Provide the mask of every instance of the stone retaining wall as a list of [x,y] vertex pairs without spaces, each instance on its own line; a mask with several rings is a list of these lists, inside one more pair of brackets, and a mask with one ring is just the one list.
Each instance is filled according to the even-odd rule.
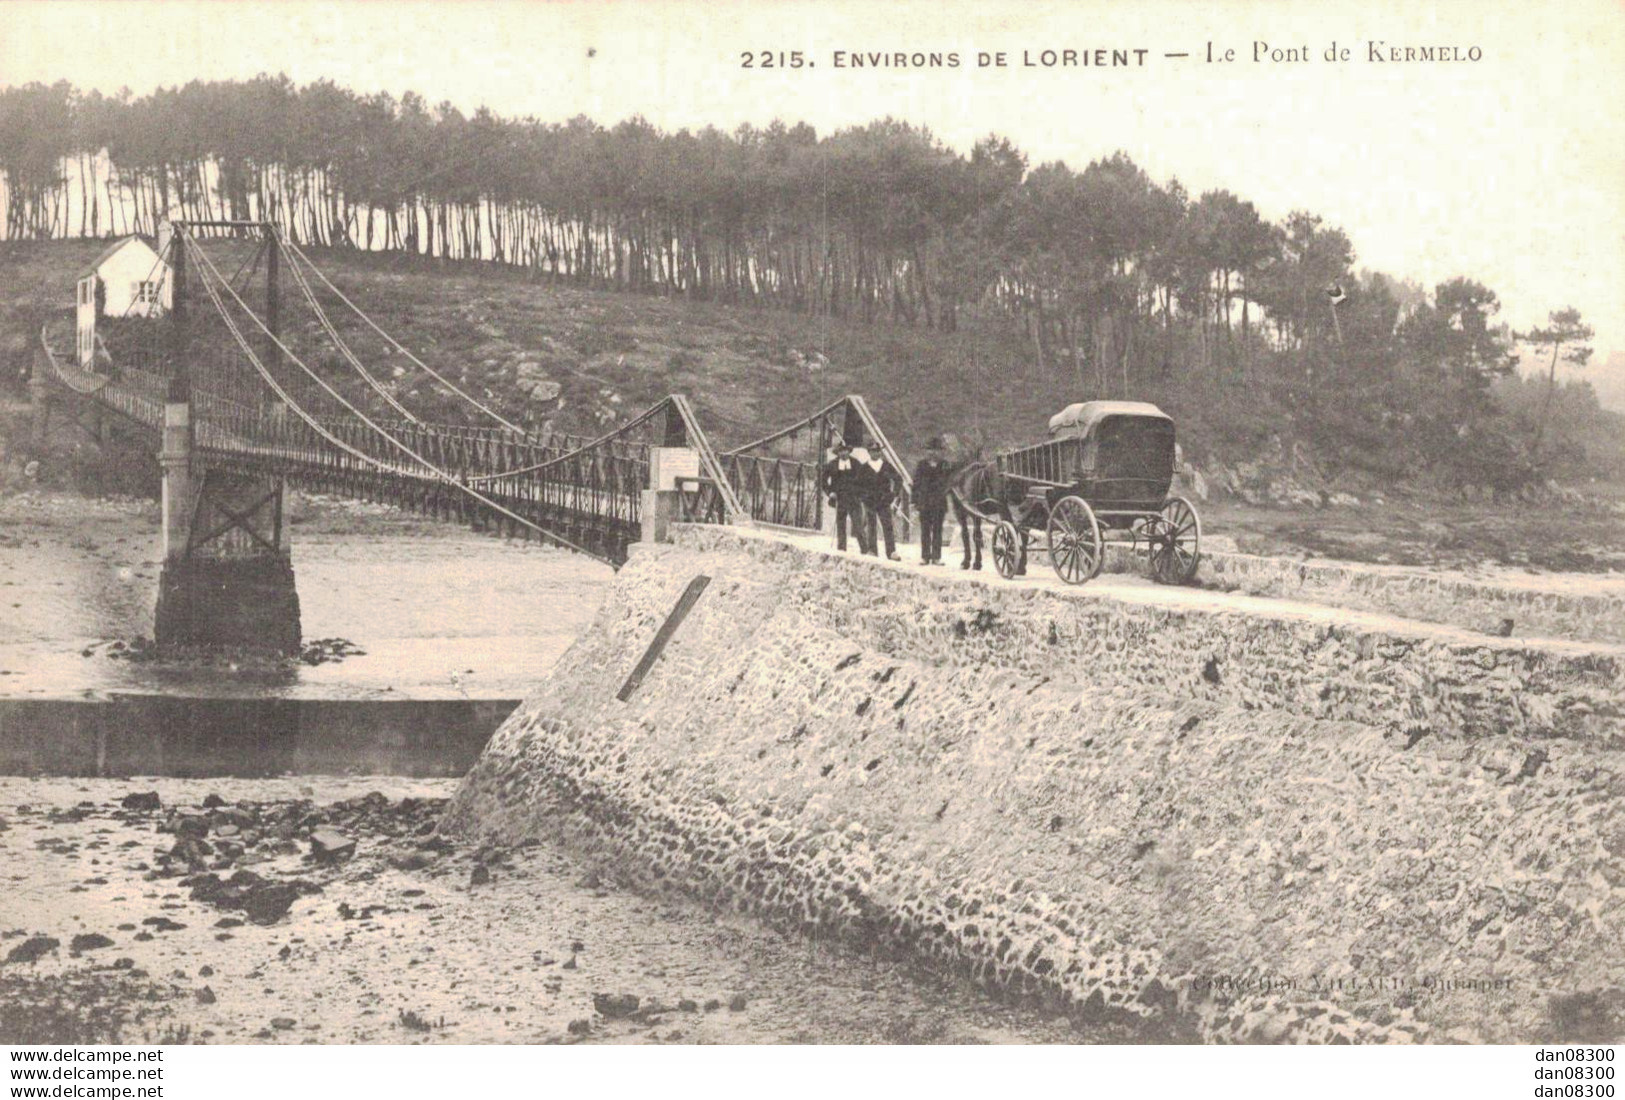
[[[1215,593],[1186,605],[901,571],[876,562],[809,551],[751,532],[683,528],[676,546],[640,549],[620,575],[595,624],[494,738],[457,797],[446,825],[512,842],[542,836],[609,853],[649,884],[668,883],[787,928],[908,952],[1005,992],[1042,997],[1081,1016],[1122,1012],[1147,1019],[1151,1035],[1246,1041],[1498,1040],[1618,1037],[1625,986],[1625,833],[1621,663],[1618,648],[1520,644],[1398,622],[1385,631],[1233,610]],[[685,586],[700,572],[714,579],[645,681],[624,704],[615,694]]]
[[[1196,579],[1199,584],[1227,591],[1323,603],[1339,607],[1389,613],[1416,620],[1450,624],[1483,633],[1497,633],[1509,619],[1514,636],[1625,642],[1625,576],[1601,573],[1577,585],[1574,577],[1472,578],[1390,566],[1334,561],[1303,561],[1222,551],[1204,551]],[[1125,545],[1108,545],[1107,569],[1112,572],[1147,573],[1144,555],[1131,553]]]

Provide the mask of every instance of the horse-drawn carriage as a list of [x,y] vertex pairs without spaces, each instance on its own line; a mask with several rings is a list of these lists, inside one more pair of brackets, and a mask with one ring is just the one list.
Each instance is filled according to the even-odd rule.
[[1108,541],[1129,544],[1134,552],[1145,552],[1151,576],[1162,583],[1187,583],[1195,573],[1199,558],[1200,522],[1194,507],[1182,497],[1168,495],[1175,468],[1175,429],[1172,420],[1155,406],[1144,402],[1098,401],[1073,404],[1050,420],[1048,441],[999,453],[973,477],[960,479],[955,489],[960,504],[981,520],[993,523],[992,548],[995,568],[1006,579],[1023,574],[1030,549],[1046,554],[1057,574],[1068,584],[1082,584],[1102,571]]

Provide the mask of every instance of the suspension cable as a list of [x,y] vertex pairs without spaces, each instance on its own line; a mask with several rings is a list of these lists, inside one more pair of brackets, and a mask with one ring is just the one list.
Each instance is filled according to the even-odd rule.
[[[615,567],[613,561],[542,527],[479,492],[429,461],[388,433],[352,405],[280,341],[223,278],[209,257],[195,241],[187,237],[186,242],[199,262],[199,271],[212,273],[245,313],[285,355],[355,417],[438,479],[559,545]],[[216,289],[205,274],[201,281],[212,302],[243,352],[263,379],[286,405],[328,442],[368,464],[388,472],[391,466],[340,439],[302,408],[274,378],[260,360],[230,314]]]
[[293,240],[287,240],[287,247],[303,260],[317,276],[342,302],[394,348],[452,392],[507,429],[521,435],[525,434],[524,429],[494,411],[458,387],[414,354],[382,328],[336,286],[318,266],[314,265]]
[[645,423],[666,405],[667,401],[663,400],[634,419],[597,438],[587,441],[559,456],[526,466],[495,473],[478,475],[468,479],[471,483],[495,480],[543,471],[549,467],[566,462],[580,454],[611,442],[623,434]]
[[[231,285],[245,289],[258,271],[259,262],[267,250],[267,244],[262,241],[261,245],[255,249],[249,258],[244,260],[230,280]],[[243,277],[246,270],[247,278]]]
[[385,401],[411,423],[422,424],[421,420],[403,405],[380,383],[351,350],[332,324],[326,312],[318,301],[292,253],[283,244],[280,235],[274,227],[269,228],[270,246],[279,248],[288,261],[289,270],[307,302],[315,314],[324,331],[346,360]]

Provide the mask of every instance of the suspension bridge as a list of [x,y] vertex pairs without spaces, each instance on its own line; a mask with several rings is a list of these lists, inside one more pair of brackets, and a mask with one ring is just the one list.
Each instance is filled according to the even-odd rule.
[[[155,632],[160,643],[297,648],[298,616],[285,516],[288,486],[379,502],[512,537],[540,540],[619,567],[636,541],[662,541],[671,523],[762,524],[801,530],[822,530],[827,509],[818,485],[821,460],[837,437],[885,455],[905,481],[896,508],[906,522],[910,486],[906,468],[861,397],[850,394],[738,447],[716,448],[687,396],[673,394],[594,438],[518,425],[435,367],[387,331],[270,222],[177,221],[165,233],[146,301],[168,303],[151,317],[99,317],[94,271],[79,282],[75,315],[45,324],[33,379],[37,434],[56,407],[105,438],[112,431],[133,431],[156,450],[163,472],[164,564]],[[361,337],[410,365],[416,387],[430,387],[463,417],[461,423],[434,422],[412,408],[357,351]],[[230,277],[212,252],[220,239],[251,240],[255,247]]]

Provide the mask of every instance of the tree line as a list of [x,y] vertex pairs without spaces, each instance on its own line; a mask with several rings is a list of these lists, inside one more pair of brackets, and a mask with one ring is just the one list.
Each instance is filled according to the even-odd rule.
[[[1032,165],[1010,141],[993,134],[960,154],[922,128],[889,118],[820,135],[805,123],[665,133],[637,117],[606,128],[582,116],[560,124],[430,104],[417,93],[363,95],[322,80],[299,88],[284,76],[192,83],[139,97],[38,84],[0,89],[0,172],[6,240],[154,233],[164,217],[276,220],[299,244],[495,261],[582,285],[776,307],[818,315],[954,331],[964,324],[1004,324],[1024,345],[1038,375],[1085,396],[1195,395],[1202,404],[1215,397],[1330,429],[1329,444],[1370,465],[1418,460],[1471,477],[1516,481],[1538,473],[1545,422],[1532,434],[1514,427],[1494,398],[1494,382],[1513,371],[1518,336],[1500,323],[1495,292],[1465,276],[1431,289],[1356,268],[1351,239],[1307,210],[1270,223],[1251,202],[1225,189],[1192,195],[1176,180],[1157,182],[1121,152],[1076,170],[1061,162]],[[1577,314],[1554,314],[1553,328],[1523,335],[1570,358],[1588,333]]]

